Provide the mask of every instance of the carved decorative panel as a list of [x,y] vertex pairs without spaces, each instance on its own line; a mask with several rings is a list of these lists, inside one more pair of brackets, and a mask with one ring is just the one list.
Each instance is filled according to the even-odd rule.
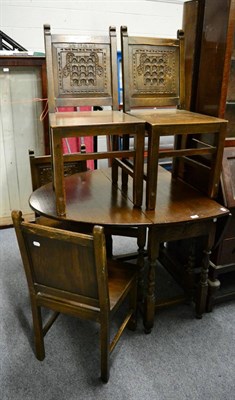
[[[39,186],[42,186],[50,182],[52,182],[52,172],[51,165],[49,162],[49,165],[40,165],[37,167],[38,173],[38,180]],[[64,176],[66,177],[79,172],[84,172],[84,165],[82,161],[75,161],[67,162],[67,160],[64,164]]]
[[72,45],[66,48],[57,46],[56,54],[58,65],[58,90],[60,95],[92,95],[96,94],[104,96],[110,93],[110,70],[109,57],[109,46],[100,48],[93,45],[85,44],[81,44],[77,45]]
[[38,168],[39,172],[38,177],[40,184],[40,186],[42,186],[52,181],[52,172],[51,165],[49,166],[41,166]]
[[150,46],[145,46],[145,48],[139,48],[139,46],[133,46],[131,58],[132,58],[132,74],[134,94],[152,94],[156,93],[156,95],[178,95],[179,85],[179,64],[177,51],[173,48],[170,49]]

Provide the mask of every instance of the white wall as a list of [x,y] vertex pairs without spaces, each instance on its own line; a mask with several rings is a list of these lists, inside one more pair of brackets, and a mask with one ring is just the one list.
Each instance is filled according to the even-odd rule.
[[181,28],[183,0],[150,1],[142,0],[138,1],[132,0],[109,0],[105,1],[77,0],[0,0],[0,22],[1,30],[11,37],[23,46],[30,51],[44,51],[43,34],[43,24],[48,23],[51,25],[53,31],[57,32],[70,33],[107,34],[109,25],[115,25],[119,34],[120,25],[127,25],[131,35],[138,35],[170,37],[175,37],[177,29]]

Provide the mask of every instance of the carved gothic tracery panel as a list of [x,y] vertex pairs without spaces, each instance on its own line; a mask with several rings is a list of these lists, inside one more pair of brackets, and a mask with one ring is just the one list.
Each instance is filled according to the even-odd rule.
[[156,48],[147,47],[142,49],[133,46],[132,53],[133,83],[133,87],[135,94],[157,94],[170,95],[178,93],[178,82],[179,78],[178,73],[178,67],[177,52],[173,49],[170,50],[166,49],[164,50]]
[[73,94],[99,94],[104,95],[110,90],[109,85],[110,76],[108,58],[109,60],[108,48],[96,48],[89,45],[83,45],[81,44],[77,46],[66,48],[57,48],[58,72],[58,79],[59,93],[60,95]]

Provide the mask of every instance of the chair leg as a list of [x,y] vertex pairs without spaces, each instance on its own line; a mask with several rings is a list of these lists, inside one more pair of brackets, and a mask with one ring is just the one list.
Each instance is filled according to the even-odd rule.
[[144,287],[145,267],[145,258],[144,260],[145,254],[146,234],[146,228],[144,227],[139,227],[138,230],[138,235],[137,239],[138,251],[137,264],[139,269],[138,286],[138,299],[142,304],[144,297]]
[[197,296],[196,297],[196,318],[201,319],[204,312],[205,312],[208,293],[208,277],[209,263],[209,259],[211,252],[208,248],[204,250],[204,254],[202,262],[201,273],[200,279]]
[[[123,146],[123,150],[129,150],[130,144],[129,146],[129,142],[130,140],[129,135],[123,135],[122,146]],[[123,188],[127,188],[128,182],[128,176],[127,171],[126,173],[123,169],[122,172],[122,186]]]
[[107,257],[110,258],[113,256],[113,242],[112,235],[110,234],[105,234],[106,245],[106,249]]
[[137,324],[137,280],[136,278],[136,282],[132,289],[130,293],[129,304],[129,309],[134,311],[133,312],[132,315],[127,325],[128,329],[132,330],[132,331],[136,330]]
[[110,350],[110,330],[109,321],[106,319],[103,323],[101,320],[100,333],[100,343],[101,363],[101,378],[104,383],[107,383],[109,379],[109,370]]
[[[116,185],[118,181],[118,165],[115,159],[112,159],[112,183]],[[119,149],[119,145],[118,143],[119,139],[118,136],[113,136],[112,139],[112,150],[117,150]]]
[[32,314],[33,320],[34,336],[35,350],[37,359],[41,361],[45,358],[45,352],[42,325],[41,308],[37,306],[35,300],[31,299]]

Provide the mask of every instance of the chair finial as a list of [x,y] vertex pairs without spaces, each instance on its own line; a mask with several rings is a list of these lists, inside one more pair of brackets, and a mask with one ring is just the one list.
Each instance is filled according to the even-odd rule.
[[177,37],[179,40],[184,38],[184,31],[181,29],[180,28],[177,32]]
[[51,31],[51,29],[50,24],[44,24],[43,26],[44,30],[44,34],[46,35],[50,35]]
[[19,223],[19,222],[23,221],[22,215],[22,211],[18,210],[12,210],[11,215],[14,225],[18,225]]
[[112,26],[110,26],[109,29],[110,36],[116,36],[116,27]]
[[127,26],[121,26],[121,34],[124,36],[128,36],[128,31]]

